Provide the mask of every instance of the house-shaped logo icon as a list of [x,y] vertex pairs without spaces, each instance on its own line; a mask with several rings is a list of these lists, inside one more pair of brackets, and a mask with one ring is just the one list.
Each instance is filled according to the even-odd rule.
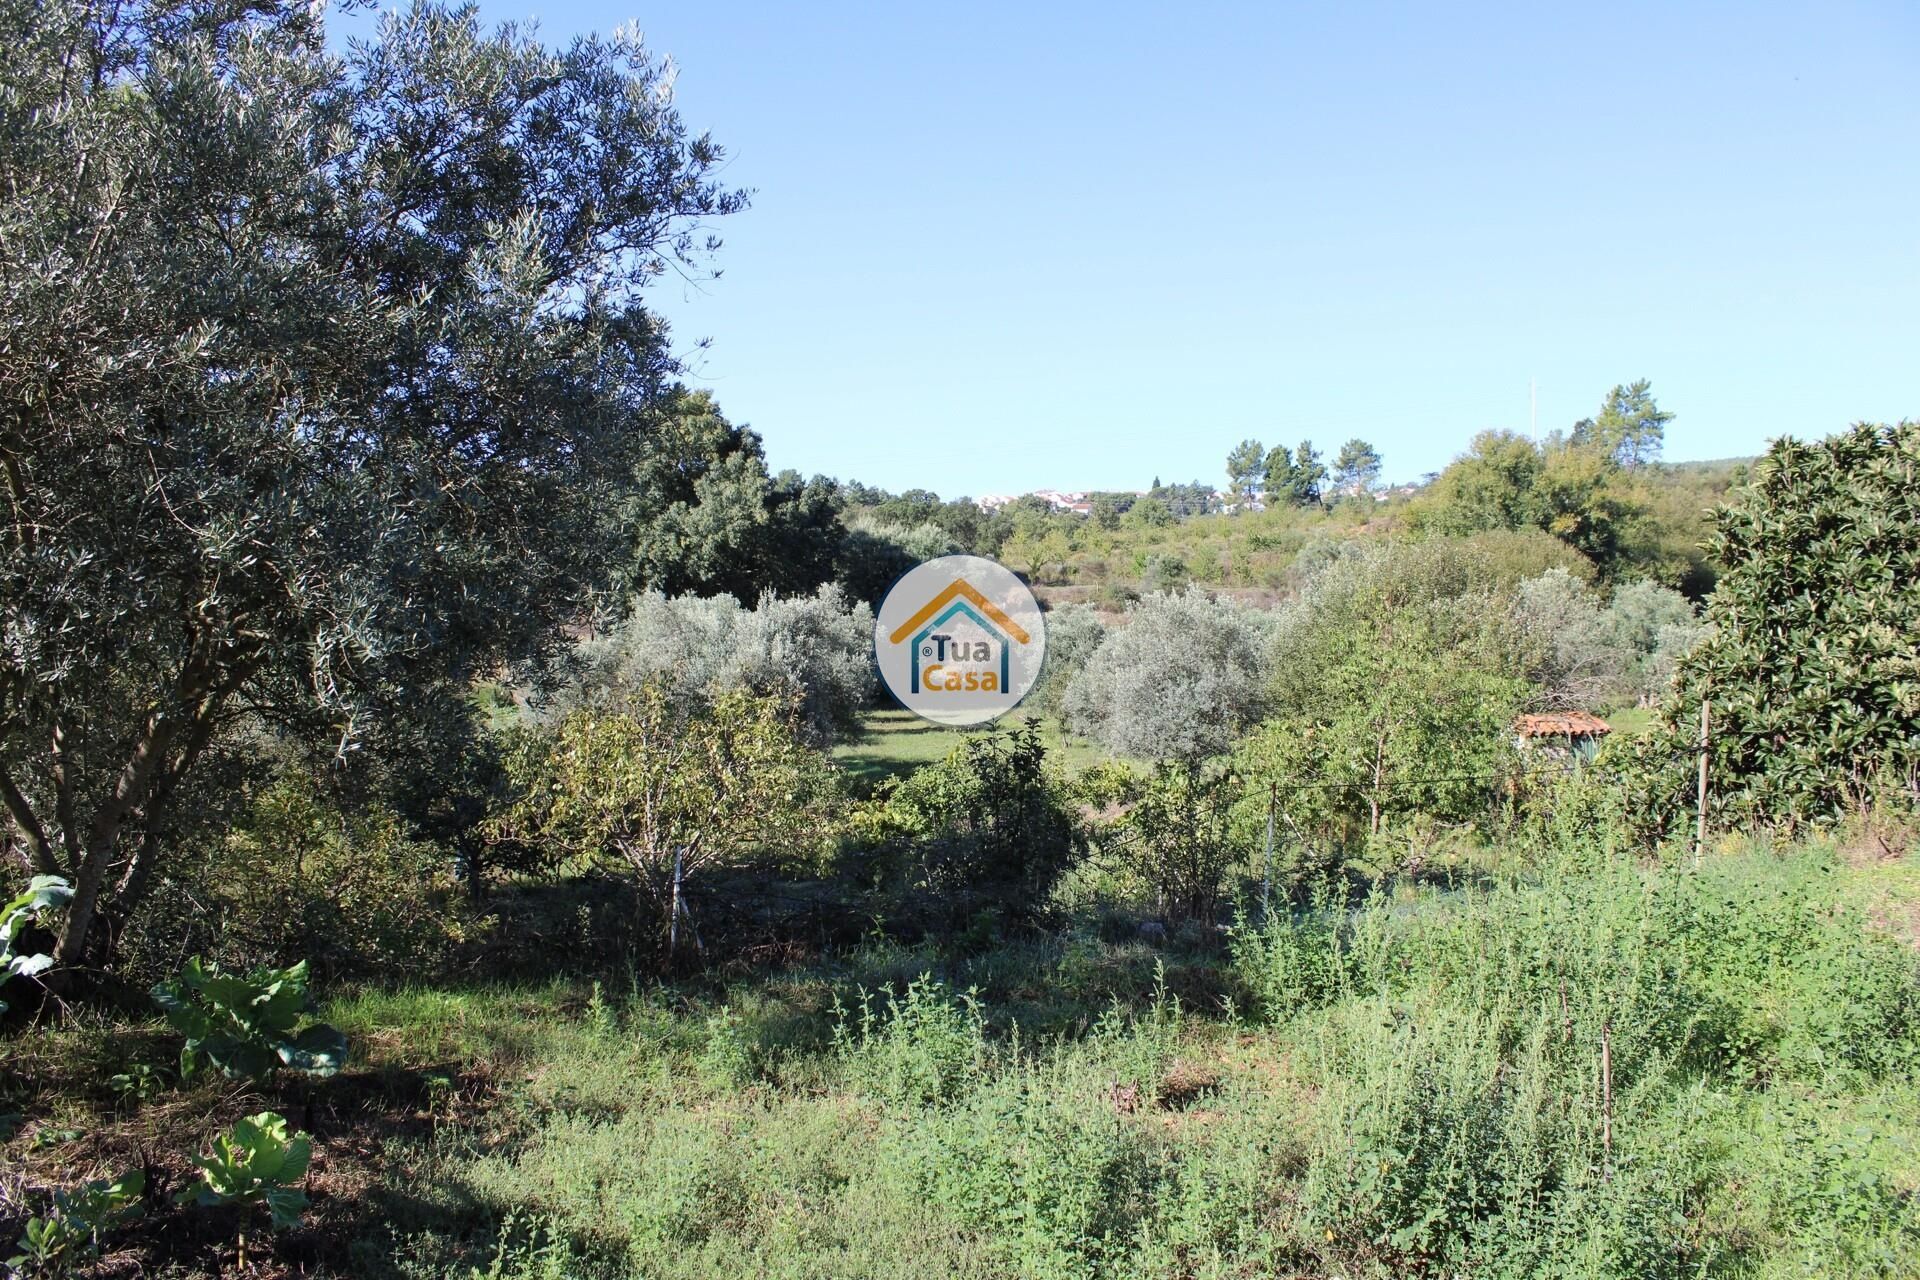
[[[921,694],[926,676],[943,671],[956,660],[991,663],[997,655],[997,677],[984,691],[1010,691],[1010,664],[1012,644],[1030,644],[1030,634],[964,578],[956,578],[889,635],[890,644],[909,642],[909,693]],[[942,629],[962,619],[973,624],[974,637],[959,637],[942,633]],[[980,689],[979,672],[973,669],[967,689]]]
[[1045,662],[1046,641],[1043,611],[1024,581],[1004,566],[983,557],[956,554],[920,563],[897,580],[881,601],[873,619],[874,659],[881,681],[902,707],[938,724],[957,726],[984,724],[1011,711],[1034,688]]

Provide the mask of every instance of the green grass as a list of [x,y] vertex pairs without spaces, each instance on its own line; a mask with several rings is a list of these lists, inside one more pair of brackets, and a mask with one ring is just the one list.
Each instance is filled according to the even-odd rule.
[[[366,996],[336,1006],[336,1019],[397,1052],[495,1054],[504,1085],[492,1124],[397,1146],[414,1210],[395,1226],[402,1275],[604,1276],[983,1277],[1403,1276],[1906,1276],[1920,1270],[1920,1087],[1920,1008],[1913,951],[1874,920],[1875,899],[1910,900],[1913,867],[1860,868],[1815,851],[1722,853],[1698,873],[1610,865],[1500,881],[1476,891],[1384,895],[1350,913],[1312,914],[1237,936],[1231,955],[1106,942],[1083,927],[966,957],[878,942],[804,971],[761,975],[707,991]],[[426,1019],[440,1030],[394,1032],[385,1019]]]
[[[901,708],[868,712],[863,718],[863,731],[858,739],[835,745],[832,758],[860,784],[871,787],[888,778],[902,777],[916,769],[944,758],[970,735],[1020,723],[1020,712],[981,728],[965,729],[937,725]],[[1080,769],[1105,757],[1100,748],[1083,739],[1068,737],[1054,717],[1043,717],[1042,736],[1050,755],[1070,769]]]
[[1614,733],[1627,737],[1641,736],[1650,730],[1656,722],[1657,713],[1654,708],[1634,707],[1624,707],[1607,713],[1604,718]]
[[[276,1245],[283,1270],[375,1277],[1031,1277],[1040,1280],[1279,1276],[1896,1277],[1920,1274],[1920,975],[1907,926],[1920,895],[1920,863],[1728,845],[1694,871],[1578,858],[1452,891],[1405,884],[1353,906],[1330,901],[1224,939],[1194,929],[1157,948],[1099,916],[974,952],[877,940],[790,969],[739,971],[663,986],[620,974],[531,985],[405,986],[338,994],[323,1011],[357,1046],[349,1073],[310,1094],[234,1095],[216,1083],[125,1111],[82,1080],[136,1056],[163,1061],[171,1047],[88,1024],[15,1039],[6,1050],[38,1087],[13,1097],[28,1123],[3,1154],[26,1169],[35,1134],[54,1124],[89,1131],[98,1167],[181,1141],[149,1117],[276,1106],[315,1125],[322,1155],[311,1224]],[[136,1236],[114,1273],[210,1274],[220,1259],[164,1208],[151,1236]],[[141,1238],[199,1241],[167,1256],[139,1254]],[[62,1179],[96,1171],[77,1156],[58,1165]],[[51,1087],[55,1062],[72,1078],[66,1095]]]

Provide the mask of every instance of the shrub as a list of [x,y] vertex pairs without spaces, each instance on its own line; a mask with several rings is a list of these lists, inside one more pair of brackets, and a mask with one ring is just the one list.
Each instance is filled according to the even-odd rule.
[[1920,799],[1920,658],[1913,641],[1920,628],[1920,422],[1889,427],[1863,424],[1816,445],[1780,439],[1753,468],[1751,485],[1717,513],[1713,550],[1726,569],[1707,604],[1705,638],[1678,661],[1674,688],[1662,705],[1660,726],[1643,739],[1632,779],[1637,825],[1650,840],[1677,833],[1688,818],[1701,703],[1709,703],[1712,725],[1710,804],[1724,822],[1829,823],[1872,804],[1871,786],[1884,781]]
[[975,1094],[966,1105],[927,1121],[910,1141],[910,1166],[917,1171],[920,1191],[934,1205],[968,1229],[979,1233],[1006,1273],[1043,1280],[1123,1272],[1162,1170],[1152,1147],[1137,1127],[1116,1121],[1112,1103],[1082,1079],[1064,1078],[1039,1067],[1023,1067]]
[[561,707],[617,707],[644,686],[663,689],[674,702],[709,700],[736,690],[794,706],[799,736],[811,746],[825,746],[836,734],[858,730],[858,716],[873,694],[873,617],[867,605],[850,599],[840,587],[829,584],[810,597],[763,596],[754,609],[744,608],[730,596],[669,598],[653,592],[635,598],[628,616],[602,637],[580,647],[585,672],[579,684],[561,695]]
[[1098,611],[1090,605],[1070,604],[1048,611],[1045,617],[1046,641],[1045,667],[1028,703],[1047,714],[1058,717],[1063,714],[1068,688],[1101,644],[1107,633],[1106,625],[1100,621]]
[[288,965],[299,959],[327,978],[342,979],[434,970],[446,962],[469,930],[448,849],[411,836],[397,814],[372,804],[354,804],[292,764],[250,796],[228,833],[201,860],[180,866],[181,880],[157,891],[180,912],[140,933],[130,957],[135,963],[172,965],[180,953],[198,951],[233,967]]
[[619,708],[576,710],[555,729],[542,752],[528,757],[524,798],[497,820],[493,829],[502,838],[549,845],[582,864],[610,858],[629,869],[657,923],[653,929],[660,943],[676,942],[687,911],[683,894],[686,879],[706,867],[743,865],[753,858],[784,861],[790,866],[816,866],[827,850],[828,823],[824,810],[833,783],[821,753],[796,742],[791,704],[737,689],[692,706],[676,700],[666,686],[650,683],[634,691]]
[[868,837],[888,843],[904,863],[914,887],[934,891],[954,918],[965,919],[983,907],[1026,919],[1040,914],[1053,885],[1084,851],[1084,833],[1072,809],[1069,788],[1048,766],[1038,720],[1030,718],[1022,726],[1003,732],[971,735],[940,762],[916,771],[885,795],[880,820]]
[[1105,839],[1119,859],[1150,888],[1161,911],[1175,919],[1212,923],[1217,914],[1228,871],[1243,858],[1245,847],[1231,827],[1231,807],[1239,795],[1239,780],[1228,770],[1161,762],[1128,800],[1124,812],[1107,826]]

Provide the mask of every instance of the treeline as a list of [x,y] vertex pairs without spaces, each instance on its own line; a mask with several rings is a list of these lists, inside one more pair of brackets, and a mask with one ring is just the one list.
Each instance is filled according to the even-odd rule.
[[1054,509],[1044,498],[1028,494],[987,511],[967,497],[946,498],[923,488],[895,494],[853,481],[768,472],[758,435],[727,422],[708,393],[676,389],[671,401],[678,460],[635,490],[650,496],[631,514],[634,551],[619,582],[624,589],[756,598],[762,591],[804,595],[831,581],[872,604],[907,567],[933,556],[963,552],[1001,559],[1039,584],[1070,589],[1115,608],[1144,592],[1199,585],[1285,592],[1297,591],[1321,546],[1356,537],[1461,537],[1483,532],[1541,530],[1571,548],[1603,585],[1647,579],[1701,600],[1711,589],[1716,569],[1704,549],[1709,511],[1744,475],[1743,463],[1670,465],[1658,460],[1671,414],[1659,407],[1647,382],[1615,386],[1594,416],[1537,441],[1509,432],[1483,432],[1452,465],[1418,485],[1381,492],[1383,459],[1368,441],[1349,439],[1328,462],[1311,439],[1269,450],[1257,440],[1244,440],[1228,454],[1225,491],[1201,483],[1153,483],[1142,493],[1092,492],[1087,515]]

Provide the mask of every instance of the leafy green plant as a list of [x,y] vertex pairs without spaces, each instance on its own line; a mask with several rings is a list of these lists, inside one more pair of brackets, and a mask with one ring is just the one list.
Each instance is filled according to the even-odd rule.
[[953,1002],[944,985],[925,973],[908,985],[904,998],[888,994],[883,1015],[863,992],[856,1021],[843,1008],[833,1034],[834,1048],[853,1079],[866,1090],[893,1103],[917,1107],[939,1103],[960,1095],[967,1083],[983,1075],[988,1053],[980,1008],[973,991]]
[[50,1214],[30,1219],[17,1245],[19,1251],[7,1264],[16,1272],[33,1275],[65,1275],[81,1262],[98,1254],[100,1234],[139,1215],[145,1185],[144,1173],[136,1169],[113,1181],[95,1180],[74,1191],[56,1191]]
[[202,1181],[178,1194],[175,1203],[211,1206],[266,1204],[275,1230],[297,1225],[308,1201],[297,1184],[305,1178],[311,1155],[311,1141],[305,1133],[290,1133],[285,1118],[269,1111],[237,1120],[228,1133],[216,1137],[210,1155],[193,1158]]
[[170,1024],[187,1038],[182,1051],[182,1075],[189,1078],[204,1061],[228,1075],[261,1079],[281,1067],[321,1077],[336,1073],[345,1062],[349,1048],[343,1034],[331,1026],[319,1023],[295,1030],[311,1006],[307,986],[308,967],[304,961],[283,969],[260,968],[244,976],[228,975],[194,957],[189,960],[176,981],[157,985],[152,992]]
[[165,1091],[171,1083],[165,1070],[146,1063],[134,1063],[126,1071],[110,1077],[108,1084],[118,1100],[130,1109],[148,1101]]
[[[66,906],[73,896],[72,888],[66,880],[58,876],[42,875],[31,878],[27,889],[0,907],[0,986],[15,977],[31,977],[43,972],[53,964],[53,957],[44,953],[16,954],[15,941],[23,927],[39,918],[40,913]],[[0,1000],[0,1013],[4,1013],[8,1006]]]

